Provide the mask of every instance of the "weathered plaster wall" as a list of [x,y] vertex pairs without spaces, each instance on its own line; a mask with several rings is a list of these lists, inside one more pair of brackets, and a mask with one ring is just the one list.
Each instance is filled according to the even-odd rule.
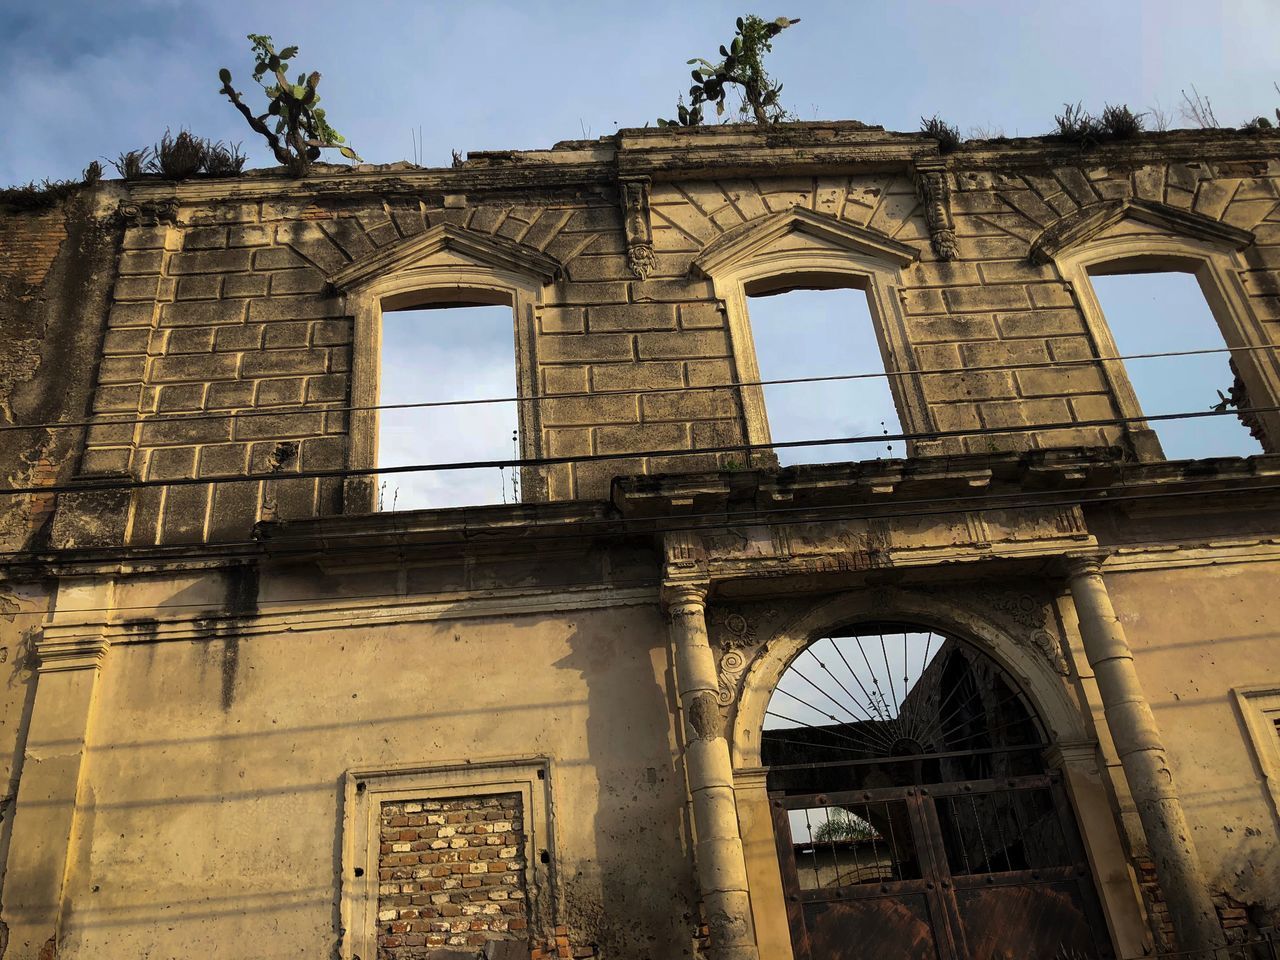
[[1272,561],[1218,567],[1210,564],[1109,575],[1109,583],[1120,618],[1130,639],[1147,696],[1166,739],[1172,766],[1214,893],[1224,893],[1254,908],[1252,919],[1260,928],[1280,922],[1280,847],[1275,840],[1280,826],[1248,735],[1231,693],[1232,689],[1280,684],[1280,660],[1276,654],[1280,612],[1261,599],[1273,596],[1280,563]]
[[542,755],[552,757],[554,828],[563,917],[578,943],[598,943],[604,956],[685,956],[693,931],[687,857],[682,848],[684,788],[673,745],[663,625],[654,606],[549,615],[492,617],[149,644],[141,626],[137,642],[114,646],[108,656],[89,740],[86,796],[68,890],[70,915],[59,958],[162,955],[242,956],[247,942],[259,957],[328,956],[334,945],[342,822],[341,777],[351,767]]
[[[35,681],[33,649],[51,599],[41,585],[8,585],[0,594],[0,902],[4,894],[4,869],[12,833],[14,806],[21,776],[25,743],[35,690]],[[5,936],[0,926],[0,955],[3,955]]]

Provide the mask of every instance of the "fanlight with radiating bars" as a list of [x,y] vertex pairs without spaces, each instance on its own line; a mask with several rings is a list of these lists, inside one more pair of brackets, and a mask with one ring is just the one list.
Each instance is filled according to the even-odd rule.
[[[769,702],[762,737],[762,757],[774,771],[809,771],[774,778],[776,787],[836,789],[834,767],[879,768],[848,775],[858,786],[968,779],[1040,768],[1039,752],[1045,743],[1039,723],[1013,679],[989,656],[963,640],[907,624],[876,624],[834,633],[815,640],[794,659],[781,678]],[[831,775],[818,778],[815,771],[829,769]]]

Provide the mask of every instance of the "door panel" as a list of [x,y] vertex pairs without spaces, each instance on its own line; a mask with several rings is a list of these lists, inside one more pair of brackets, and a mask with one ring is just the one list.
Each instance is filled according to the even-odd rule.
[[853,944],[866,957],[901,958],[905,960],[943,960],[945,955],[939,951],[934,932],[937,924],[924,893],[918,893],[845,901],[808,902],[803,905],[803,919],[808,938],[809,957],[813,959],[852,956]]
[[773,798],[772,809],[793,940],[798,960],[843,960],[868,956],[924,958],[931,960],[1079,957],[1104,959],[1113,956],[1064,792],[1054,776],[1020,778]]
[[957,907],[970,956],[994,960],[1048,960],[1064,956],[1098,957],[1078,883],[1071,879],[1040,883],[974,887],[956,890]]

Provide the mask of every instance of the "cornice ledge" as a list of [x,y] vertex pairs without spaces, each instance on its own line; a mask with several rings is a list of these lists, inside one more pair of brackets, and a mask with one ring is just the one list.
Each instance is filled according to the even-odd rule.
[[1087,242],[1109,227],[1126,218],[1167,230],[1180,236],[1204,241],[1235,250],[1242,250],[1255,242],[1255,235],[1251,232],[1193,212],[1150,200],[1130,198],[1089,205],[1051,224],[1032,243],[1029,256],[1034,264],[1047,264],[1064,251]]
[[181,204],[196,204],[230,202],[253,202],[287,197],[293,199],[417,197],[459,193],[488,193],[508,190],[606,188],[616,177],[616,164],[603,159],[593,161],[464,166],[459,168],[425,168],[409,170],[358,170],[336,173],[319,173],[300,180],[267,171],[253,171],[238,178],[179,181],[137,181],[127,184],[128,196],[137,202],[172,199]]
[[790,210],[753,220],[734,229],[708,244],[692,262],[691,269],[704,276],[709,277],[747,260],[777,240],[792,232],[805,234],[836,245],[852,252],[879,258],[899,267],[907,266],[919,258],[919,250],[878,231],[852,224],[797,205]]
[[481,233],[467,228],[445,223],[375,251],[329,275],[329,283],[336,289],[344,292],[396,271],[410,269],[436,254],[447,250],[475,260],[479,263],[535,277],[545,282],[553,281],[561,272],[562,265],[557,259],[543,252],[504,237]]

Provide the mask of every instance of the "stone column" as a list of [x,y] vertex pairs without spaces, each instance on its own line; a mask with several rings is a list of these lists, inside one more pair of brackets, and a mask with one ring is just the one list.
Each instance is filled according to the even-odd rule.
[[758,960],[744,856],[734,796],[732,765],[718,698],[718,672],[708,637],[705,619],[705,583],[666,585],[663,592],[670,625],[670,638],[674,653],[680,714],[685,740],[684,766],[692,801],[698,881],[710,932],[710,956],[716,960]]
[[1074,558],[1068,564],[1070,590],[1077,611],[1084,650],[1098,686],[1108,725],[1140,818],[1162,890],[1166,898],[1181,951],[1208,951],[1226,944],[1175,785],[1161,736],[1139,681],[1131,649],[1113,607],[1096,558]]

